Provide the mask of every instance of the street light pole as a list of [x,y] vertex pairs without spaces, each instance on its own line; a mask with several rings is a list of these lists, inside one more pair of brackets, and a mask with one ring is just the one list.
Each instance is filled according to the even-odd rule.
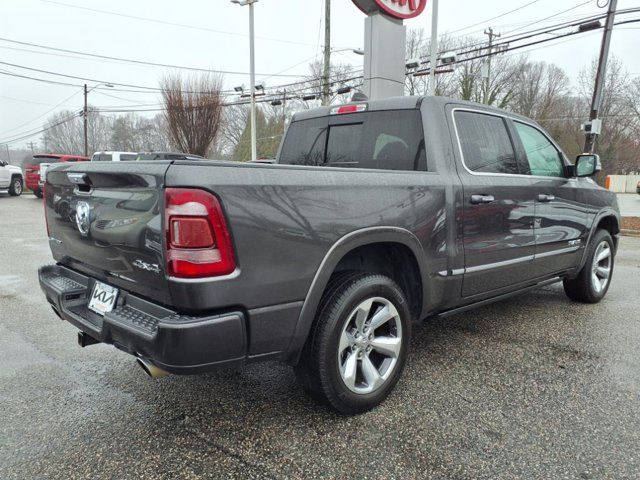
[[84,156],[87,157],[88,155],[88,124],[87,126],[88,120],[88,103],[87,99],[88,95],[88,89],[87,84],[84,84],[84,96],[83,117],[84,139]]
[[251,141],[252,161],[256,161],[257,157],[257,134],[256,115],[255,92],[255,55],[254,22],[254,4],[256,0],[249,0],[248,3],[249,7],[250,29],[250,78],[251,100]]
[[259,0],[231,0],[232,3],[242,6],[249,5],[250,49],[250,111],[251,133],[251,160],[254,161],[257,159],[257,134],[256,115],[255,92],[255,48],[254,25],[254,4]]

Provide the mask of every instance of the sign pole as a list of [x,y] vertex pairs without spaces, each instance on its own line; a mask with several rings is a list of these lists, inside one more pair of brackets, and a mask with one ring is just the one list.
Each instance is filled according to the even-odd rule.
[[438,0],[432,0],[432,21],[431,32],[430,55],[430,67],[429,94],[433,96],[436,94],[436,72],[438,48]]

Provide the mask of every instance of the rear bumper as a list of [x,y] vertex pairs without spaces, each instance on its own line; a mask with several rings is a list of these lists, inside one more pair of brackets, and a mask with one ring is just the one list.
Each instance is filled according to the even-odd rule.
[[48,301],[59,316],[100,342],[111,344],[133,355],[147,359],[157,366],[169,372],[179,374],[199,373],[224,368],[232,368],[243,364],[247,354],[247,337],[244,314],[240,311],[231,311],[204,317],[185,316],[121,290],[114,310],[103,317],[87,309],[88,299],[93,288],[94,279],[59,265],[51,265],[39,268],[39,281]]

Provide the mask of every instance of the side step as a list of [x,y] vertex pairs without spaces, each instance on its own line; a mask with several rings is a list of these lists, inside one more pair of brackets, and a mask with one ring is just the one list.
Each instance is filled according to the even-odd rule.
[[525,293],[532,290],[562,281],[561,277],[555,277],[521,289],[477,302],[450,310],[442,312],[436,315],[436,318],[444,318],[468,311],[473,309],[500,301]]

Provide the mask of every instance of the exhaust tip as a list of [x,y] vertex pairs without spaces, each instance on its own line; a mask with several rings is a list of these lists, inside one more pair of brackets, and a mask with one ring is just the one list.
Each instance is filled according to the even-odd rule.
[[136,362],[149,377],[154,378],[159,378],[170,375],[169,372],[166,371],[141,358],[137,358]]

